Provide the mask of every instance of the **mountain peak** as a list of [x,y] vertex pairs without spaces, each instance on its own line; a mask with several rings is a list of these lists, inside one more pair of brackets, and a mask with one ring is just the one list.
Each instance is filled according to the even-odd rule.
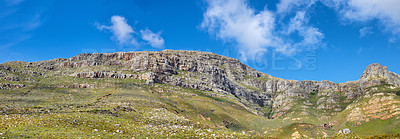
[[383,77],[385,73],[386,71],[387,73],[387,69],[386,65],[385,67],[378,63],[374,63],[369,65],[368,65],[366,69],[363,73],[360,78],[363,79],[374,78]]

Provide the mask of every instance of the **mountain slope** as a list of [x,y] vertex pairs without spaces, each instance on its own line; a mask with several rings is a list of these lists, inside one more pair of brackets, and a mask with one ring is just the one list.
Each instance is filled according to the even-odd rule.
[[[86,135],[91,136],[144,136],[163,137],[174,136],[203,137],[218,136],[222,137],[233,136],[258,136],[281,137],[305,136],[309,137],[334,136],[345,127],[361,135],[395,134],[400,132],[399,123],[391,122],[392,128],[372,133],[367,130],[371,123],[377,123],[383,126],[387,125],[386,121],[398,121],[400,112],[399,105],[400,76],[396,74],[379,64],[371,64],[361,76],[359,80],[342,83],[335,83],[328,81],[300,81],[280,79],[257,71],[245,65],[238,60],[206,52],[165,50],[158,52],[131,52],[80,54],[74,57],[66,59],[58,59],[36,62],[8,62],[0,65],[1,116],[3,121],[0,129],[3,134],[10,137],[22,134],[30,136],[56,136],[60,134],[73,137]],[[42,122],[16,124],[15,121],[27,121],[26,116],[41,116]],[[66,132],[61,132],[52,128],[55,124],[62,127]],[[16,116],[18,120],[6,120],[10,115]],[[103,127],[97,127],[86,123],[95,123]],[[46,134],[38,133],[38,130],[47,130]],[[57,124],[56,119],[61,119],[63,124]],[[21,130],[25,127],[32,127],[27,131]],[[68,131],[71,127],[79,129]],[[38,125],[39,124],[53,125],[52,126]],[[128,125],[121,126],[122,122]]]

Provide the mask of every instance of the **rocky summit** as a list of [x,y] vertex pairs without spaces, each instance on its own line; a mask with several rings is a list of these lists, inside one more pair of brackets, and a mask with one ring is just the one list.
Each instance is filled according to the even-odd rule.
[[301,81],[281,79],[255,70],[235,59],[206,52],[165,50],[157,52],[128,52],[81,54],[67,59],[61,58],[46,61],[32,62],[7,62],[0,65],[0,132],[2,137],[89,137],[109,138],[118,137],[128,138],[137,137],[170,138],[176,137],[213,138],[259,137],[264,138],[303,138],[326,137],[399,137],[400,129],[400,76],[377,63],[369,65],[361,75],[359,80],[342,83],[336,83],[329,81]]

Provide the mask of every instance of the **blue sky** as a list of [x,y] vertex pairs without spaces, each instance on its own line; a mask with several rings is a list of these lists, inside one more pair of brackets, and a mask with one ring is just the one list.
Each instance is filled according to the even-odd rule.
[[372,63],[380,63],[393,72],[400,73],[400,9],[400,1],[396,0],[167,0],[121,0],[117,1],[95,0],[0,0],[0,63],[8,61],[37,61],[58,58],[68,58],[81,53],[128,51],[158,51],[166,49],[207,51],[239,59],[244,63],[260,71],[280,78],[300,80],[330,80],[336,82],[343,82],[351,80],[357,80],[367,66]]

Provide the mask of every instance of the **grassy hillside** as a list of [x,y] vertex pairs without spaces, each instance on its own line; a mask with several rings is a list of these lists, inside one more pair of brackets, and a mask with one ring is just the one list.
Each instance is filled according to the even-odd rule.
[[[1,137],[8,137],[72,137],[130,137],[134,136],[153,137],[227,137],[266,136],[259,134],[266,130],[265,125],[275,125],[275,121],[262,117],[257,116],[245,109],[233,96],[217,94],[213,92],[202,91],[160,84],[146,85],[141,80],[129,79],[91,79],[55,76],[50,76],[46,78],[42,77],[33,78],[37,81],[27,84],[25,88],[19,89],[1,90],[0,95],[1,122],[0,127]],[[58,86],[74,84],[88,84],[96,87],[93,88],[62,88]]]

